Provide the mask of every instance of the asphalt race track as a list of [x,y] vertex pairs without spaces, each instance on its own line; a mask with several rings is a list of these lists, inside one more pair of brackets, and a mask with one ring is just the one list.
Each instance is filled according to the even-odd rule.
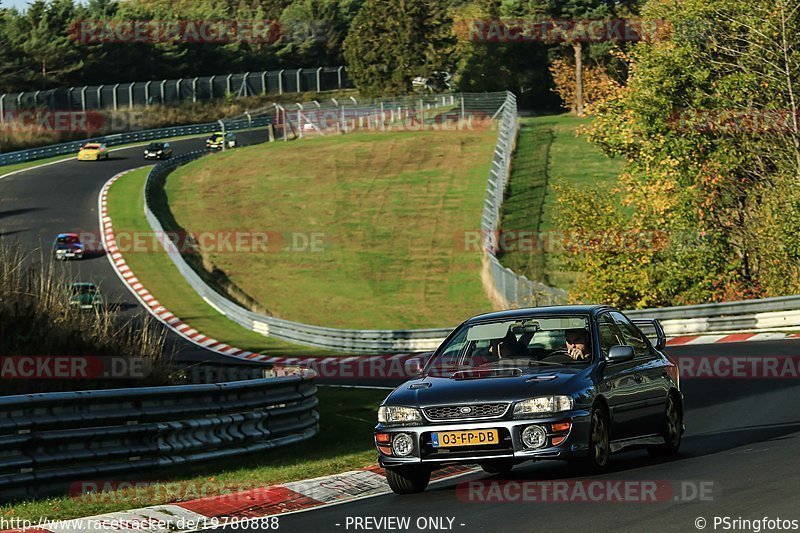
[[[107,161],[79,162],[75,159],[25,171],[0,179],[0,238],[17,241],[33,257],[51,261],[50,250],[56,234],[66,232],[91,233],[100,237],[97,206],[99,192],[108,179],[121,171],[156,164],[143,158],[143,146],[112,150]],[[77,261],[66,261],[56,266],[67,270],[65,274],[74,281],[92,281],[100,286],[109,304],[120,306],[124,316],[134,317],[144,311],[115,273],[104,254],[96,254]],[[184,340],[175,334],[170,334],[168,343],[177,349],[177,357],[184,361],[239,362],[237,360],[202,349]],[[203,148],[206,136],[171,142],[175,156]],[[237,140],[243,145],[265,141],[266,130],[237,132]],[[4,173],[0,166],[0,177]]]
[[[387,495],[280,517],[280,531],[491,531],[501,533],[523,531],[673,531],[724,530],[723,524],[714,525],[714,517],[800,520],[800,440],[800,390],[797,379],[742,379],[683,379],[682,386],[686,396],[685,434],[680,457],[668,461],[650,458],[644,451],[631,451],[612,457],[610,472],[601,476],[589,476],[558,461],[521,465],[505,476],[476,475],[436,484],[422,494],[407,496]],[[110,160],[96,163],[65,162],[19,173],[0,180],[0,238],[18,240],[26,250],[49,258],[49,248],[56,233],[67,231],[97,232],[97,196],[103,184],[115,173],[144,165],[141,147],[112,151]],[[658,501],[588,501],[573,496],[564,501],[513,501],[500,503],[481,501],[488,496],[519,500],[519,490],[509,494],[472,492],[459,484],[478,479],[515,483],[542,481],[598,481],[611,488],[622,482],[655,482],[672,487],[673,491],[659,491]],[[136,301],[119,280],[104,256],[98,256],[62,265],[74,279],[99,282],[109,300],[122,306],[132,316],[141,311]],[[676,356],[798,356],[800,341],[787,340],[674,347],[666,352]],[[173,337],[183,360],[229,360]],[[173,142],[176,155],[202,147],[204,138]],[[409,528],[398,529],[376,521],[388,517],[411,517]],[[238,133],[245,142],[258,142],[263,133]],[[442,520],[441,524],[418,522],[420,517]],[[726,530],[756,531],[753,527],[730,527]]]

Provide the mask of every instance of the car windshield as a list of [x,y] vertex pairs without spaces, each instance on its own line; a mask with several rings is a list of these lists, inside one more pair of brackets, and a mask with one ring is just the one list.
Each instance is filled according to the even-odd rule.
[[162,143],[152,143],[148,145],[147,149],[150,150],[163,150],[166,146]]
[[97,293],[97,288],[93,285],[73,285],[72,288],[72,293],[75,295],[93,295]]
[[592,361],[591,336],[588,317],[583,315],[547,316],[531,316],[499,321],[479,323],[463,326],[436,354],[427,364],[425,374],[449,373],[462,370],[483,369],[522,368],[532,366],[565,365],[586,365]]
[[87,144],[82,148],[87,149],[100,149],[102,145],[98,144],[94,144],[90,143],[91,144]]
[[78,238],[74,236],[62,236],[58,237],[56,242],[59,244],[75,244],[79,242]]

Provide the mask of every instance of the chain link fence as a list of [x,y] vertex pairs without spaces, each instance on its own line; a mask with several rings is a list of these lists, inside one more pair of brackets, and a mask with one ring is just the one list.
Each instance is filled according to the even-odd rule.
[[341,66],[255,72],[177,79],[122,83],[4,94],[0,95],[0,122],[5,122],[8,114],[24,110],[39,109],[70,111],[80,111],[110,109],[115,110],[155,104],[173,104],[202,101],[233,95],[240,97],[268,94],[280,95],[287,93],[316,92],[352,88],[353,84],[347,76],[346,67]]
[[484,250],[486,254],[489,275],[484,277],[491,280],[493,291],[503,307],[527,307],[565,303],[567,299],[566,291],[548,286],[542,283],[533,281],[522,275],[517,274],[501,264],[496,255],[498,248],[497,238],[500,227],[502,207],[510,173],[510,168],[519,126],[518,119],[517,99],[513,93],[507,92],[502,106],[499,111],[499,126],[498,139],[495,149],[489,175],[481,223]]

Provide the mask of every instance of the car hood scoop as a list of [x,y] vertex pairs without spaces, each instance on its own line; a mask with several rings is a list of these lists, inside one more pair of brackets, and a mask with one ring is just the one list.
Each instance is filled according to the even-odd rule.
[[453,380],[466,380],[492,378],[513,378],[521,376],[523,372],[520,368],[507,368],[505,369],[475,369],[456,371],[449,378]]

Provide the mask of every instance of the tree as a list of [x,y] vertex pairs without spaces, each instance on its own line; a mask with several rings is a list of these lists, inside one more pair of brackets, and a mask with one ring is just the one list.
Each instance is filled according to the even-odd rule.
[[344,43],[344,55],[349,68],[348,73],[362,93],[368,96],[405,93],[411,90],[413,77],[421,76],[427,77],[438,71],[452,71],[455,40],[453,33],[452,20],[445,5],[435,0],[400,0],[389,2],[382,0],[366,0],[354,19]]

